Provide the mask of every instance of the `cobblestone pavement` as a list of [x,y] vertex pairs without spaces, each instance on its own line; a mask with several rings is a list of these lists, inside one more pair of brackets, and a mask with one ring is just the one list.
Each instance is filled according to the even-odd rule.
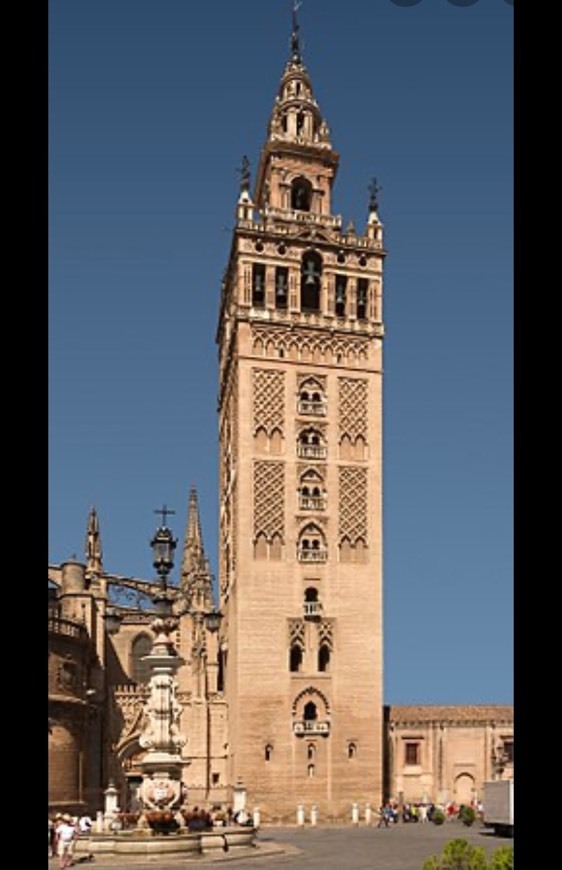
[[[488,856],[500,846],[513,843],[512,839],[495,836],[478,823],[468,829],[456,820],[440,826],[428,824],[399,824],[384,828],[358,826],[287,828],[263,827],[258,834],[256,847],[250,851],[222,853],[218,855],[194,857],[189,859],[167,858],[153,858],[140,861],[136,858],[100,856],[91,864],[84,864],[84,869],[115,870],[125,867],[129,870],[146,870],[149,866],[162,870],[178,870],[178,865],[193,867],[197,865],[226,864],[224,870],[255,870],[261,868],[307,868],[311,870],[422,870],[425,859],[432,855],[438,855],[447,841],[456,838],[465,839],[472,844],[483,846]],[[50,870],[58,869],[58,861],[50,860]]]

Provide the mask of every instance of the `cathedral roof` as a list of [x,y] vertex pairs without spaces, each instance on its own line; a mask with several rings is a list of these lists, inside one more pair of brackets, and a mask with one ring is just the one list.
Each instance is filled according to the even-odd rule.
[[513,706],[509,705],[389,705],[389,722],[434,722],[445,721],[461,723],[466,722],[513,722]]

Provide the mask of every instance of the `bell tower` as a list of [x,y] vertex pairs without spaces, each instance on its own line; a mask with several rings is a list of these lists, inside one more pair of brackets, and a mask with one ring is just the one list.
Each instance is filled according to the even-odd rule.
[[349,818],[352,803],[378,805],[382,798],[382,337],[382,268],[385,254],[377,201],[378,186],[373,182],[365,229],[359,233],[332,211],[332,193],[339,161],[303,59],[295,3],[289,57],[280,80],[251,192],[250,163],[244,157],[230,255],[223,279],[217,338],[219,357],[220,542],[221,674],[228,705],[228,781],[246,788],[248,810],[259,805],[262,819],[294,821],[297,806],[317,807],[320,820]]

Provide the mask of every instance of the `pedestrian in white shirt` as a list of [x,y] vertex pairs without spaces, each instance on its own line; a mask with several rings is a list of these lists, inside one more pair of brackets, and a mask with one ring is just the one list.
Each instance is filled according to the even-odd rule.
[[73,823],[69,814],[63,814],[62,819],[57,828],[57,853],[59,858],[61,870],[65,870],[65,868],[73,865],[74,852],[77,835],[77,828]]

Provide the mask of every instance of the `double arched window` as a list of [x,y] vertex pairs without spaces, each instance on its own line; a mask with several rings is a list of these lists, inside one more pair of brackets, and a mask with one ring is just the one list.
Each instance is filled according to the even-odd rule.
[[327,454],[326,446],[322,434],[317,430],[313,428],[307,428],[299,433],[297,445],[297,454],[300,458],[311,459],[325,459]]
[[324,510],[326,505],[322,476],[311,468],[301,475],[299,483],[299,508],[303,510]]
[[299,389],[298,398],[298,413],[304,415],[325,416],[327,408],[324,390],[316,380],[311,378],[302,383]]
[[303,530],[299,538],[297,552],[298,560],[302,562],[325,562],[327,558],[327,553],[325,539],[321,530],[314,524],[310,522]]

